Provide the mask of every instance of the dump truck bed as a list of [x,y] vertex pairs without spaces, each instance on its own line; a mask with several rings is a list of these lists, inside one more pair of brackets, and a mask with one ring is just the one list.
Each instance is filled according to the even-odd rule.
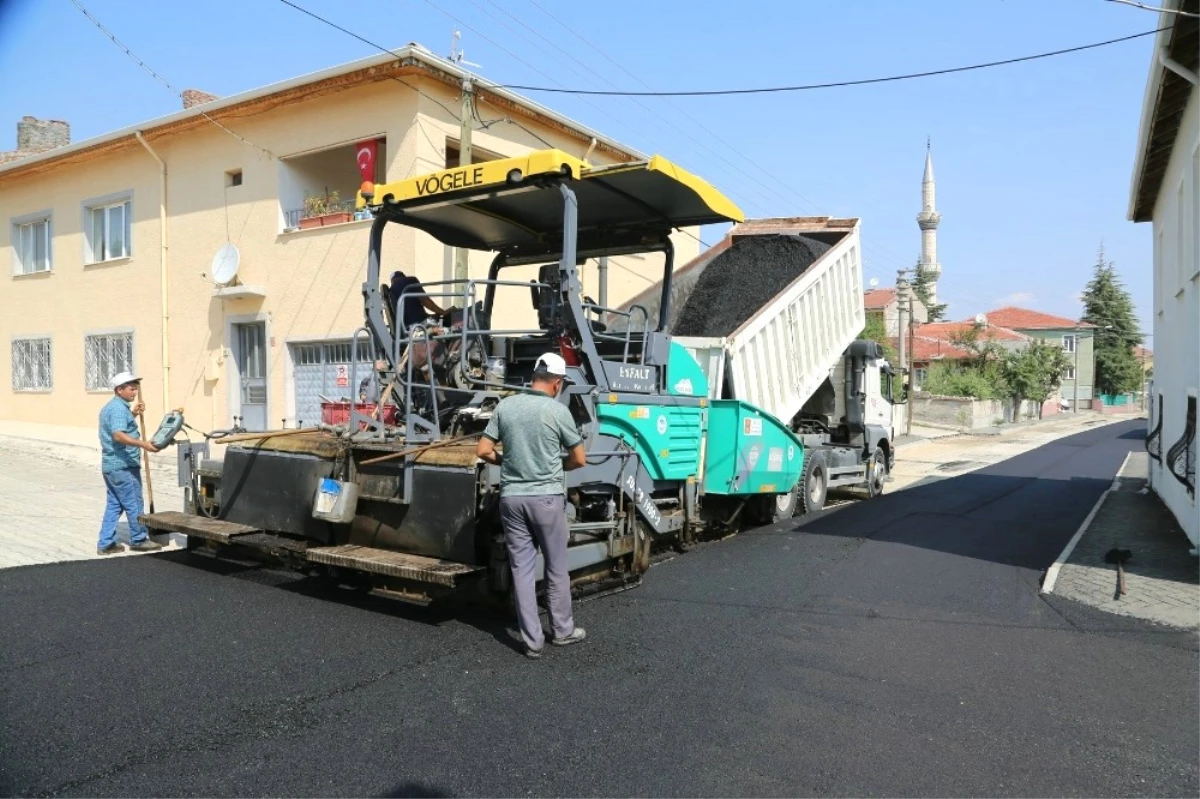
[[[726,253],[733,253],[750,237],[768,235],[797,235],[827,243],[830,248],[810,263],[797,263],[795,278],[759,308],[753,309],[729,334],[720,336],[675,336],[707,373],[711,398],[727,397],[749,402],[786,423],[794,417],[829,375],[831,368],[864,327],[861,251],[858,219],[806,218],[781,220],[755,220],[734,228]],[[707,264],[705,268],[722,268],[720,256]]]

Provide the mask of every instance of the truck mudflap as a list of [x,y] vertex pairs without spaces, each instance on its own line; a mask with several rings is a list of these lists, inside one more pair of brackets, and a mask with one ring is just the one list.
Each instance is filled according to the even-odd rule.
[[463,579],[481,575],[486,571],[483,567],[452,561],[383,549],[348,544],[337,546],[309,546],[303,541],[273,534],[251,526],[174,511],[143,515],[138,518],[152,531],[178,533],[223,545],[242,545],[275,553],[284,549],[310,563],[355,570],[383,576],[453,588]]

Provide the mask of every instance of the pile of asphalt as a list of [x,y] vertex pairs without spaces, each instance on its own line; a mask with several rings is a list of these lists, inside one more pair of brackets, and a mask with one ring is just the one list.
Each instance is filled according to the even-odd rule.
[[729,335],[798,277],[829,249],[829,245],[815,239],[797,235],[748,236],[716,258],[706,267],[681,312],[672,332],[681,336],[720,337]]

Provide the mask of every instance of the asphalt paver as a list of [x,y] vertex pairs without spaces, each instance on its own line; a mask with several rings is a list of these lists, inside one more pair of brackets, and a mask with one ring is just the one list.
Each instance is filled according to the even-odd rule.
[[0,573],[0,793],[16,795],[350,795],[383,796],[533,795],[957,795],[1196,796],[1200,791],[1197,637],[1038,594],[1039,579],[1135,446],[1135,421],[1074,435],[986,469],[710,543],[652,568],[641,588],[576,606],[589,639],[531,662],[520,655],[508,620],[461,609],[421,609],[360,596],[311,578],[179,552],[138,558],[15,568]]

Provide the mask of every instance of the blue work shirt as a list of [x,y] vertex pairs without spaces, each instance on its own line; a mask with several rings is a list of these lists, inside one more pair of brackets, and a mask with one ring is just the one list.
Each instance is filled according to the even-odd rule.
[[391,287],[391,298],[398,306],[398,316],[405,332],[413,325],[422,322],[427,315],[423,305],[425,289],[418,278],[411,276],[406,276],[392,281]]
[[117,443],[113,438],[114,432],[123,432],[135,439],[139,438],[138,426],[128,403],[115,395],[102,409],[99,416],[99,436],[102,454],[102,472],[107,473],[120,470],[141,467],[139,447]]

